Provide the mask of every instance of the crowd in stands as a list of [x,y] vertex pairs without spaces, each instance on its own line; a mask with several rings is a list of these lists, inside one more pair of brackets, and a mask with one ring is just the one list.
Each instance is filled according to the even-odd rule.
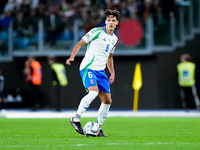
[[[84,32],[88,32],[91,28],[95,27],[104,26],[104,17],[103,13],[105,9],[114,7],[118,9],[121,13],[121,17],[120,21],[128,19],[138,19],[143,25],[147,17],[151,13],[155,19],[155,24],[162,24],[164,21],[169,19],[169,14],[178,4],[182,0],[8,0],[7,4],[5,5],[3,13],[0,18],[0,31],[6,31],[11,21],[13,21],[13,28],[16,33],[16,37],[33,37],[38,30],[38,23],[39,19],[42,19],[44,23],[45,39],[46,44],[54,45],[57,39],[65,33],[67,33],[67,38],[63,40],[73,40],[73,24],[74,20],[79,19],[81,22],[81,26]],[[1,35],[0,46],[8,39],[1,38],[4,37],[2,34]]]

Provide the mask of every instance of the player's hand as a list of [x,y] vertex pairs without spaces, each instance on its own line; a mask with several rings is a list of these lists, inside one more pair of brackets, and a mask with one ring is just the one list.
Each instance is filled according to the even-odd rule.
[[74,61],[74,59],[70,58],[66,60],[66,64],[69,65],[70,65],[71,61]]
[[109,81],[110,84],[114,83],[115,75],[114,74],[110,76]]

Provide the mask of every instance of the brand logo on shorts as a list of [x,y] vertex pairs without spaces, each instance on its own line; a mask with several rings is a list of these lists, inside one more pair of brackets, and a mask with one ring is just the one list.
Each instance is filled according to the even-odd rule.
[[94,84],[94,80],[92,79],[90,80],[91,84]]

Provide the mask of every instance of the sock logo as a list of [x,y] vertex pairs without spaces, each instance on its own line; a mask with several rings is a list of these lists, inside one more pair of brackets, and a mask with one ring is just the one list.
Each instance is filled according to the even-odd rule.
[[84,109],[87,109],[89,107],[85,107],[83,106]]

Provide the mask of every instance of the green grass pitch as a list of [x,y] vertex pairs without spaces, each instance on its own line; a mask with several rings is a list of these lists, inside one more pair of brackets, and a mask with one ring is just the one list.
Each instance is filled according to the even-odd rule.
[[[78,134],[69,123],[70,118],[62,119],[12,119],[0,118],[0,150],[62,150],[132,150],[200,150],[200,118],[172,118],[152,117],[148,118],[138,117],[108,117],[102,127],[105,134],[110,137],[88,137]],[[96,118],[82,118],[81,121],[82,125],[89,121],[96,121]]]

